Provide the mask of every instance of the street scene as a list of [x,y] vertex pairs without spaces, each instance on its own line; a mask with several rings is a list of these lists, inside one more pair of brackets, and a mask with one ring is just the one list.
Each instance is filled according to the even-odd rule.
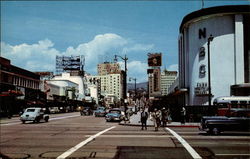
[[[183,127],[177,123],[165,128],[161,127],[155,133],[153,125],[149,126],[147,130],[141,130],[141,126],[136,126],[134,120],[134,125],[120,125],[116,122],[106,122],[103,117],[85,116],[80,116],[79,113],[70,113],[68,114],[53,115],[48,123],[42,122],[38,124],[31,122],[24,125],[16,118],[5,120],[1,122],[1,152],[10,158],[96,158],[119,159],[123,158],[127,159],[162,158],[237,158],[249,158],[249,133],[243,132],[232,132],[217,136],[212,136],[198,130],[198,126],[193,123]],[[181,137],[194,151],[190,151],[190,148],[183,146],[183,142],[170,132],[173,131]],[[92,140],[85,144],[79,145],[91,137],[109,128],[109,130],[97,136]],[[74,151],[67,152],[74,147]],[[195,151],[198,155],[198,157],[194,154]],[[63,153],[64,156],[60,157]]]
[[250,4],[248,0],[230,1],[211,1],[207,0],[191,1],[139,1],[35,1],[1,1],[1,42],[0,65],[0,159],[140,159],[250,159],[250,19]]

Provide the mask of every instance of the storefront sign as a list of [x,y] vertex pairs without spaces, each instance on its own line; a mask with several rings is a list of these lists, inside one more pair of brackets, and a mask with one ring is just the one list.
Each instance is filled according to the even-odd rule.
[[197,83],[197,87],[196,85],[194,92],[195,90],[195,95],[197,96],[201,96],[208,95],[209,94],[208,87],[207,83]]
[[206,73],[206,66],[205,65],[201,65],[199,69],[199,72],[201,76],[204,76]]
[[204,38],[206,38],[206,28],[202,28],[204,29],[199,29],[199,39]]
[[200,47],[199,52],[199,57],[204,57],[205,55],[205,47]]

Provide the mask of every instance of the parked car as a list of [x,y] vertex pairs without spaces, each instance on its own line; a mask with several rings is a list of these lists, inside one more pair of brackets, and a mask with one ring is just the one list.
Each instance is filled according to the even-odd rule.
[[58,107],[50,107],[49,110],[51,114],[59,113],[60,111]]
[[33,107],[35,108],[29,108],[25,109],[24,113],[20,116],[20,120],[24,123],[27,121],[40,122],[42,120],[46,122],[48,122],[49,118],[49,115],[44,112],[45,110],[41,108]]
[[98,107],[94,112],[95,117],[105,117],[106,113],[106,108],[104,107]]
[[84,107],[82,108],[84,109],[80,110],[80,114],[83,116],[84,115],[93,115],[93,110],[89,107]]
[[227,113],[231,115],[229,116],[206,116],[202,117],[200,127],[199,129],[205,131],[210,134],[214,134],[217,135],[221,132],[226,131],[250,131],[250,109],[230,109],[231,113]]
[[117,108],[112,108],[114,109],[110,109],[108,113],[107,113],[105,117],[106,121],[119,121],[124,120],[125,116],[123,111],[122,110]]

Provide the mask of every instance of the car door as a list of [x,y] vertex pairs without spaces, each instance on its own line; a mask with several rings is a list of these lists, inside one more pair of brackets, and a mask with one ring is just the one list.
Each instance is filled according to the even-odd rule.
[[44,118],[44,110],[42,109],[40,109],[38,113],[39,113],[39,118],[43,120]]
[[243,111],[238,111],[232,114],[232,117],[229,119],[236,121],[237,124],[235,125],[234,129],[239,130],[245,131],[249,131],[250,129],[250,111],[246,111],[242,110]]

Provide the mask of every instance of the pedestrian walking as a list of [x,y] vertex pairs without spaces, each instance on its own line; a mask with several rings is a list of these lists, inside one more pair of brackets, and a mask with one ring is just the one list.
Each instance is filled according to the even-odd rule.
[[126,114],[126,120],[129,124],[130,123],[130,119],[131,111],[130,109],[127,109]]
[[142,125],[141,130],[144,130],[144,127],[146,131],[147,129],[147,122],[148,116],[148,112],[145,111],[145,109],[142,109],[141,116],[141,127]]
[[183,106],[182,108],[181,113],[181,124],[185,124],[186,110]]
[[160,121],[161,117],[161,112],[155,108],[153,113],[152,114],[153,121],[154,123],[155,131],[158,131],[158,129],[160,125],[161,119]]
[[166,127],[168,119],[168,113],[166,109],[165,108],[164,106],[161,111],[161,118],[162,126],[165,127]]

